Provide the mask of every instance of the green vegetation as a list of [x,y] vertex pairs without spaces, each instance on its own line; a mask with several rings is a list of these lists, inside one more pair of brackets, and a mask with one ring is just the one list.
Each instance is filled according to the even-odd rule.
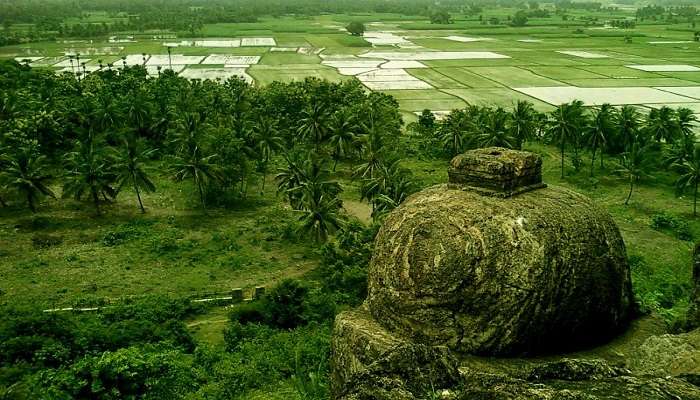
[[[353,2],[302,0],[282,5],[273,0],[163,3],[146,1],[73,3],[40,1],[0,3],[0,58],[47,57],[33,64],[0,59],[0,312],[0,399],[51,398],[328,399],[328,356],[332,321],[338,310],[359,305],[366,297],[366,272],[374,237],[385,215],[416,191],[447,180],[446,167],[451,156],[483,145],[521,148],[543,156],[543,181],[582,192],[611,213],[627,244],[636,299],[642,311],[662,314],[671,329],[681,329],[689,295],[692,241],[700,235],[697,208],[700,156],[695,137],[700,100],[690,94],[687,103],[598,105],[590,108],[578,101],[551,105],[512,88],[561,86],[604,87],[698,86],[698,71],[645,72],[624,65],[700,64],[695,41],[695,8],[664,4],[634,9],[565,1],[548,4],[508,2],[470,4],[421,0]],[[495,52],[510,58],[421,61],[426,68],[409,68],[405,71],[433,88],[369,92],[359,81],[321,62],[336,59],[368,60],[356,56],[372,49],[368,32],[393,33],[429,50]],[[254,84],[239,79],[187,80],[161,66],[150,78],[144,66],[126,66],[126,56],[167,55],[163,42],[257,38],[274,38],[277,48],[180,46],[172,54],[261,56],[260,61],[246,69]],[[264,298],[227,307],[194,299],[227,296],[238,286],[248,292],[256,286],[266,286]],[[560,54],[560,49],[602,53],[607,58],[586,58]],[[423,51],[401,45],[377,44],[375,51]],[[92,312],[42,312],[67,307],[100,307]],[[81,74],[56,74],[63,59]]]

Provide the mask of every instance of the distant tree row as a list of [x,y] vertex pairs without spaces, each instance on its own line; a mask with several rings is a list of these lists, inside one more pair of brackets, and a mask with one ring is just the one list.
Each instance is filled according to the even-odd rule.
[[620,173],[629,183],[629,190],[625,203],[627,205],[638,182],[660,170],[666,170],[677,174],[676,186],[680,194],[689,189],[693,194],[695,215],[700,179],[700,150],[695,141],[696,118],[691,109],[681,107],[675,110],[665,106],[643,115],[633,106],[624,106],[618,109],[606,103],[594,109],[585,108],[580,100],[561,105],[548,114],[537,112],[529,102],[519,101],[511,111],[502,108],[470,105],[463,109],[455,110],[439,121],[427,110],[422,113],[417,123],[412,128],[424,140],[423,151],[442,148],[445,155],[450,157],[472,148],[496,146],[520,149],[525,141],[538,141],[556,146],[560,149],[561,177],[565,177],[567,156],[576,173],[584,169],[583,152],[590,156],[589,175],[592,179],[596,174],[596,161],[600,163],[599,170],[605,170],[604,161],[606,157],[616,160],[615,172]]

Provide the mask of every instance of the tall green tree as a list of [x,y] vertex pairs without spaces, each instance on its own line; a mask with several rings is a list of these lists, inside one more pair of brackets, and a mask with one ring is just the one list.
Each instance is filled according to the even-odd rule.
[[352,149],[357,138],[356,133],[358,127],[351,113],[346,109],[342,109],[337,111],[331,116],[328,128],[329,134],[328,142],[332,149],[332,155],[334,162],[333,167],[333,171],[335,171],[339,160],[348,156]]
[[264,192],[267,175],[269,161],[272,156],[283,149],[285,144],[284,139],[280,134],[280,132],[277,121],[270,117],[261,115],[257,120],[253,127],[253,139],[257,146],[257,150],[259,158],[258,163],[263,173],[261,191]]
[[301,215],[299,219],[301,223],[300,228],[302,231],[310,235],[318,242],[325,242],[329,235],[333,233],[342,226],[343,218],[340,212],[342,203],[338,197],[327,194],[320,194],[317,193],[304,196],[303,205],[300,211]]
[[0,164],[2,168],[0,171],[0,187],[5,187],[9,189],[17,191],[26,201],[28,206],[32,212],[36,212],[36,203],[46,196],[55,197],[54,193],[48,185],[53,177],[50,173],[50,167],[45,156],[39,154],[36,148],[32,146],[23,146],[1,157]]
[[583,110],[582,103],[578,101],[559,105],[551,114],[551,118],[549,126],[549,133],[550,141],[558,146],[560,150],[561,162],[561,178],[564,179],[565,151],[566,145],[570,143],[578,132],[583,129],[582,123],[583,121]]
[[692,138],[694,141],[694,130],[698,121],[694,113],[691,109],[685,107],[681,107],[677,109],[675,114],[676,118],[675,125],[676,123],[676,129],[680,138]]
[[475,108],[469,108],[465,110],[454,110],[441,121],[438,134],[443,146],[450,156],[453,157],[465,150],[471,143],[473,130],[475,125],[471,120],[480,112]]
[[591,120],[588,126],[588,144],[591,150],[591,155],[590,176],[593,177],[594,173],[595,159],[597,151],[600,150],[600,155],[601,169],[603,166],[603,150],[607,142],[611,136],[614,129],[613,114],[614,110],[610,104],[604,103],[594,112]]
[[659,142],[664,141],[667,143],[674,143],[677,137],[676,134],[679,131],[676,116],[676,112],[668,106],[664,106],[658,109],[652,109],[647,116],[644,127],[647,131],[647,135]]
[[693,192],[693,216],[697,216],[698,186],[700,182],[700,147],[695,147],[691,157],[687,159],[681,164],[675,164],[673,167],[679,171],[680,175],[676,181],[676,186],[680,193],[690,188]]
[[77,145],[77,150],[66,154],[66,167],[67,171],[64,180],[63,197],[73,197],[77,200],[81,200],[87,194],[92,201],[97,215],[101,215],[100,204],[100,194],[105,199],[115,199],[117,192],[113,186],[117,176],[112,167],[113,161],[109,156],[106,145],[102,139],[94,136],[90,131]]
[[498,108],[486,111],[482,123],[479,124],[475,140],[480,147],[487,147],[496,146],[500,147],[513,148],[517,147],[517,138],[511,135],[508,126],[510,115],[502,108]]
[[328,130],[328,120],[329,116],[327,110],[327,106],[316,100],[302,111],[298,133],[300,138],[313,144],[317,150],[326,139]]
[[522,149],[522,144],[526,141],[534,139],[536,128],[536,112],[533,107],[532,103],[520,99],[516,104],[510,115],[508,126],[510,134],[515,140],[515,148]]
[[615,115],[615,124],[617,129],[617,133],[615,140],[617,148],[623,151],[628,151],[634,142],[639,142],[640,128],[640,114],[634,106],[624,105]]
[[171,168],[173,172],[173,176],[176,181],[192,180],[199,193],[200,201],[203,210],[207,210],[204,190],[207,184],[217,182],[221,180],[219,168],[215,161],[217,154],[207,152],[205,148],[207,134],[202,114],[187,113],[178,125],[175,142],[178,149],[172,159]]
[[156,151],[155,149],[147,148],[143,140],[139,140],[135,135],[129,134],[123,139],[120,147],[116,149],[114,159],[115,162],[114,166],[117,176],[118,192],[125,186],[129,185],[133,187],[142,213],[146,211],[143,204],[141,196],[141,190],[148,193],[156,191],[155,185],[149,176],[149,171],[146,164],[148,160],[152,158]]
[[630,147],[628,151],[623,154],[622,159],[621,167],[619,170],[629,182],[629,191],[624,204],[628,205],[634,189],[641,179],[648,176],[648,171],[650,167],[650,154],[648,146],[643,145],[635,141]]

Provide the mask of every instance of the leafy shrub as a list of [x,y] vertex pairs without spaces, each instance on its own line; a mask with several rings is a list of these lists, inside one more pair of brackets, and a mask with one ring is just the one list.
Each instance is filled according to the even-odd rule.
[[354,305],[363,301],[366,296],[367,288],[367,269],[372,251],[374,238],[378,230],[378,224],[367,228],[357,222],[351,222],[341,229],[336,236],[336,240],[327,244],[322,248],[322,263],[319,269],[325,290],[336,293],[342,301]]
[[254,302],[244,303],[239,305],[233,309],[229,315],[230,320],[241,324],[256,323],[265,323],[265,317],[263,307],[263,303],[258,301],[252,301]]
[[661,231],[672,231],[678,239],[688,241],[693,240],[693,235],[690,229],[688,222],[670,214],[666,213],[659,213],[652,216],[652,220],[650,225],[653,229]]
[[141,398],[146,395],[150,398],[176,398],[190,388],[195,379],[190,364],[178,351],[165,347],[143,346],[145,347],[130,347],[80,359],[69,367],[53,373],[47,371],[38,375],[37,387],[44,386],[58,398],[91,398],[108,399]]
[[317,289],[312,289],[295,280],[287,279],[269,291],[262,300],[240,304],[230,312],[229,317],[234,328],[229,334],[235,336],[240,334],[235,330],[240,326],[251,324],[260,324],[277,329],[292,329],[313,322],[324,322],[332,320],[335,316],[337,307],[333,294]]
[[32,236],[32,243],[35,249],[45,249],[59,245],[63,242],[63,238],[60,236],[42,233],[38,233]]
[[46,313],[41,310],[24,307],[6,307],[0,310],[4,318],[0,322],[0,366],[24,363],[29,368],[59,367],[64,366],[89,352],[112,351],[129,346],[164,342],[184,351],[192,351],[196,344],[182,321],[185,316],[200,311],[186,301],[159,297],[141,299],[132,303],[106,308],[101,312],[80,314],[60,313]]
[[297,327],[303,323],[304,301],[308,293],[308,289],[295,280],[287,279],[282,282],[267,293],[263,301],[263,308],[266,322],[270,325],[274,327],[286,329]]
[[[227,332],[235,325],[236,335],[226,334],[225,337],[228,354],[209,354],[201,355],[197,351],[196,358],[201,362],[203,367],[217,375],[215,379],[220,382],[215,398],[232,398],[247,390],[265,386],[272,382],[291,378],[293,376],[308,376],[313,373],[321,381],[315,384],[319,389],[327,387],[327,361],[330,349],[331,325],[314,323],[291,330],[279,330],[265,325],[255,324],[243,325],[233,322]],[[328,393],[324,393],[320,398],[328,398]]]

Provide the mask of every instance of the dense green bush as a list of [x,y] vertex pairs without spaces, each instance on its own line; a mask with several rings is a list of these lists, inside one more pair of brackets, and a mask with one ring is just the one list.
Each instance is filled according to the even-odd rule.
[[[181,319],[199,310],[187,301],[156,297],[135,300],[130,304],[107,307],[99,312],[77,314],[56,312],[50,313],[27,307],[5,307],[1,310],[3,317],[0,321],[0,395],[4,386],[20,381],[38,371],[49,369],[46,373],[52,376],[52,369],[73,369],[82,363],[94,363],[100,360],[84,361],[85,356],[107,352],[116,352],[125,348],[159,343],[173,350],[187,353],[194,350],[196,344]],[[53,384],[58,381],[46,378]],[[3,380],[11,376],[13,381]]]
[[378,231],[379,225],[374,225],[367,227],[356,221],[347,223],[337,234],[335,240],[324,245],[322,252],[322,262],[318,271],[324,286],[327,291],[335,293],[339,301],[353,305],[359,304],[365,299],[367,290],[367,269],[372,253],[374,238]]
[[659,213],[652,216],[652,220],[650,226],[655,230],[671,232],[679,239],[689,241],[693,239],[693,235],[690,229],[688,222],[668,213]]

